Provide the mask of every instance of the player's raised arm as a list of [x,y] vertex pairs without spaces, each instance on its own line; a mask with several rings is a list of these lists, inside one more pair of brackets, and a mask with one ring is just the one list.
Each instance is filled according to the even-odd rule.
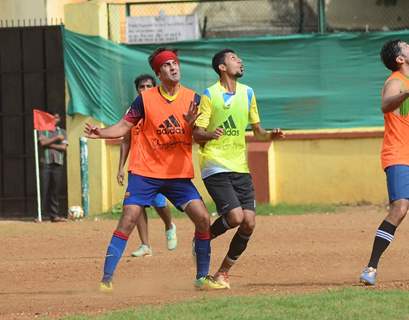
[[101,138],[106,139],[117,138],[125,136],[130,130],[134,124],[122,118],[120,121],[112,126],[105,128],[100,128],[96,126],[86,123],[85,127],[84,132],[87,137],[91,139],[97,139]]
[[381,108],[383,113],[391,112],[395,110],[400,107],[403,102],[409,97],[409,91],[403,88],[402,82],[398,79],[392,79],[387,81],[383,88],[382,93],[382,106]]
[[195,122],[200,115],[199,111],[198,104],[196,101],[192,101],[187,112],[183,114],[183,116],[185,120],[191,126],[193,126]]

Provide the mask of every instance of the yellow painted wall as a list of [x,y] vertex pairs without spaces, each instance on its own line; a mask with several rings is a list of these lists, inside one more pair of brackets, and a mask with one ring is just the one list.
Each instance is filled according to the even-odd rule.
[[277,197],[278,193],[277,186],[278,176],[277,178],[278,171],[277,173],[276,154],[276,143],[271,143],[270,147],[268,151],[268,165],[269,163],[268,171],[268,175],[266,172],[266,178],[270,180],[269,181],[268,185],[270,186],[269,191],[269,193],[270,203],[275,204],[279,202]]
[[64,22],[64,8],[65,4],[86,2],[88,0],[47,0],[46,3],[46,12],[48,19],[53,18],[58,20]]
[[26,25],[29,19],[30,19],[33,24],[33,19],[36,19],[36,23],[40,25],[40,20],[44,24],[46,18],[49,24],[51,22],[59,23],[63,21],[64,13],[64,4],[85,2],[87,0],[15,0],[0,0],[0,20],[21,20],[21,26],[22,24],[22,20],[26,20]]
[[[109,157],[109,162],[107,170],[108,172],[108,185],[110,197],[110,202],[109,207],[112,208],[116,204],[122,201],[125,191],[127,184],[127,173],[125,169],[125,177],[124,186],[120,186],[117,182],[117,179],[116,179],[119,162],[120,148],[120,144],[116,144],[114,145],[107,145],[107,153]],[[127,168],[127,163],[125,168]]]
[[[109,146],[102,140],[88,140],[89,156],[88,154],[89,166],[89,210],[90,214],[105,212],[111,208],[113,203],[111,189],[111,182],[109,178],[111,173],[109,170],[111,164]],[[99,35],[107,38],[106,9],[106,2],[95,0],[84,3],[72,3],[64,6],[64,18],[66,28],[73,31],[89,35]],[[76,115],[72,117],[67,116],[67,128],[69,144],[70,146],[67,153],[68,206],[81,204],[80,168],[79,139],[82,136],[84,127],[86,122],[91,122],[96,125],[102,126],[102,124],[91,119],[92,118]],[[70,99],[67,93],[67,102]]]
[[43,0],[0,0],[0,20],[8,19],[12,20],[16,20],[21,19],[21,20],[36,19],[37,23],[41,19],[46,19],[46,10]]
[[[89,209],[90,213],[100,213],[108,210],[111,206],[112,202],[111,197],[109,175],[109,168],[110,160],[105,141],[101,140],[94,140],[88,139],[89,192]],[[67,172],[68,194],[68,206],[81,205],[81,191],[80,168],[79,140],[83,133],[85,122],[89,122],[97,125],[101,124],[88,117],[80,115],[76,115],[72,117],[67,117],[67,127],[69,146],[67,153]]]
[[198,146],[196,143],[193,148],[193,161],[194,165],[195,177],[193,180],[193,182],[204,200],[208,202],[211,198],[207,191],[201,178],[199,162],[198,153]]
[[380,165],[380,158],[381,138],[363,138],[361,139],[333,139],[311,140],[291,140],[274,142],[275,156],[275,167],[272,171],[276,173],[274,178],[276,191],[276,202],[295,203],[356,203],[360,202],[383,203],[387,202],[387,194],[385,182],[385,176]]
[[84,34],[91,35],[98,35],[107,39],[108,35],[107,10],[107,6],[106,1],[98,0],[93,0],[93,1],[78,3],[74,3],[68,4],[64,6],[64,19],[66,28],[72,31]]

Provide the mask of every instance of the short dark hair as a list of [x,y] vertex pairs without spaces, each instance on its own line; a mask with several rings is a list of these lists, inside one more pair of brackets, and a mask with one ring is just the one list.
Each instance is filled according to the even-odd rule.
[[137,91],[141,82],[143,82],[149,80],[152,82],[153,86],[156,86],[156,81],[153,76],[152,76],[148,74],[142,74],[138,76],[134,81],[136,89]]
[[148,58],[149,65],[150,65],[153,70],[154,67],[152,63],[155,57],[160,53],[164,51],[169,51],[174,52],[177,56],[177,52],[179,52],[175,49],[173,49],[163,47],[157,48]]
[[391,40],[385,43],[382,48],[380,53],[381,59],[383,62],[386,68],[390,69],[392,71],[396,71],[399,69],[399,65],[396,61],[396,58],[401,54],[401,50],[400,43],[403,41],[399,39],[394,39],[396,40]]
[[212,61],[212,66],[216,73],[220,76],[220,74],[219,65],[225,63],[225,57],[227,53],[235,53],[235,51],[231,49],[226,48],[218,52],[213,56]]

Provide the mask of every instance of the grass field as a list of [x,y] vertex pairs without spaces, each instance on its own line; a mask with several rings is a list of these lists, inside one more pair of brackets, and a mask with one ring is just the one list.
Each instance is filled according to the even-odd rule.
[[182,320],[186,319],[211,320],[252,319],[256,320],[269,319],[292,320],[296,319],[309,320],[338,320],[358,320],[409,319],[409,304],[407,303],[409,296],[409,292],[396,290],[390,291],[378,291],[367,288],[348,288],[341,290],[330,290],[320,293],[280,296],[268,295],[248,297],[228,297],[216,299],[209,299],[205,298],[193,301],[176,304],[168,304],[161,307],[142,307],[136,310],[129,310],[111,313],[101,316],[94,317],[88,316],[73,316],[63,319],[68,320],[84,320],[88,319],[103,320],[160,319],[175,319]]
[[[279,215],[296,215],[312,213],[316,214],[325,213],[335,213],[340,207],[339,205],[331,204],[309,204],[293,205],[282,203],[277,205],[265,204],[259,204],[256,210],[258,215],[266,216]],[[111,211],[98,215],[98,218],[107,219],[118,219],[122,212],[122,204],[120,203],[113,207]],[[172,214],[172,217],[178,218],[182,218],[187,216],[182,212],[181,212],[174,207],[170,206]],[[207,202],[206,205],[207,208],[210,213],[216,213],[216,208],[214,202]],[[147,213],[149,218],[159,218],[153,208],[147,208]]]

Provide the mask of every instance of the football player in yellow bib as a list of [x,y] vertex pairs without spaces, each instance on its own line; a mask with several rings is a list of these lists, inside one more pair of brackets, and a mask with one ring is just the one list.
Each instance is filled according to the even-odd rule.
[[229,229],[238,228],[232,240],[227,254],[215,275],[215,280],[229,288],[228,271],[244,251],[255,227],[255,198],[254,189],[247,162],[247,151],[245,137],[246,128],[250,124],[256,139],[263,141],[281,138],[285,135],[279,128],[268,132],[260,126],[260,122],[255,95],[253,89],[236,81],[243,76],[244,68],[242,61],[234,51],[229,49],[225,49],[215,54],[212,61],[213,68],[220,78],[215,84],[206,89],[202,96],[199,108],[200,116],[196,121],[193,133],[195,141],[201,145],[199,153],[202,178],[209,193],[216,204],[217,210],[220,217],[211,225],[211,235],[213,239],[224,233]]

